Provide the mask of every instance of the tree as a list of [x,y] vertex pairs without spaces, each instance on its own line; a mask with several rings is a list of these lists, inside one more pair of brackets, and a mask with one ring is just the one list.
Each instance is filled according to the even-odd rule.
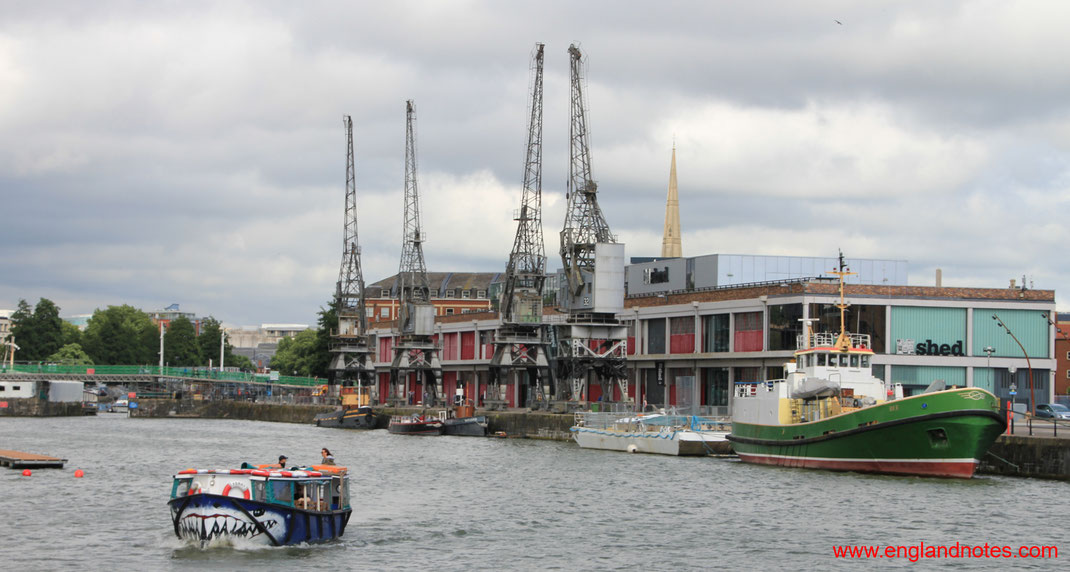
[[59,308],[49,299],[41,298],[35,308],[31,311],[28,303],[24,300],[20,300],[17,311],[11,315],[12,323],[11,332],[20,348],[18,355],[22,361],[42,361],[62,347],[63,343],[63,321],[59,316]]
[[249,358],[243,355],[238,354],[234,354],[225,358],[225,364],[227,368],[231,367],[246,371],[251,371],[255,369],[255,366]]
[[337,301],[331,301],[326,309],[321,307],[319,312],[318,329],[316,333],[316,342],[313,348],[314,357],[312,359],[312,375],[327,378],[332,374],[329,369],[331,360],[330,345],[331,333],[338,330]]
[[[11,314],[10,318],[11,324],[10,328],[9,341],[14,340],[21,349],[22,335],[28,335],[32,336],[32,318],[33,312],[32,308],[25,299],[20,299],[16,311]],[[20,360],[24,360],[23,353],[20,351],[15,354]]]
[[[218,368],[220,340],[222,329],[221,323],[211,316],[201,320],[201,327],[198,342],[202,359],[202,365],[207,365],[210,360]],[[228,338],[224,345],[224,365],[232,367],[243,367],[233,352],[233,348]],[[251,367],[251,362],[246,357],[246,361]]]
[[64,346],[56,352],[47,357],[47,362],[62,365],[95,365],[89,355],[85,353],[79,344],[75,343],[64,345]]
[[64,320],[61,325],[62,331],[62,342],[64,346],[72,344],[81,344],[82,333],[77,326]]
[[316,350],[317,334],[315,330],[306,330],[298,333],[294,338],[285,338],[280,341],[277,349],[271,360],[271,368],[283,375],[294,375],[310,377],[319,374],[312,371],[317,360]]
[[165,362],[175,367],[197,366],[202,363],[195,329],[191,321],[183,316],[172,320],[164,336],[164,350]]
[[138,365],[155,363],[157,359],[159,331],[147,314],[138,309],[128,305],[110,306],[104,310],[97,309],[90,319],[83,335],[83,347],[97,364],[120,365]]

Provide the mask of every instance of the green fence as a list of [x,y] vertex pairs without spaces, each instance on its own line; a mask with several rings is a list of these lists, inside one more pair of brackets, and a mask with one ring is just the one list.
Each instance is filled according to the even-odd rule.
[[278,380],[270,380],[269,374],[264,374],[213,370],[202,368],[189,368],[167,367],[149,366],[109,365],[100,366],[40,364],[15,364],[14,366],[0,365],[0,374],[9,372],[37,374],[78,375],[141,375],[204,379],[208,381],[219,381],[253,383],[270,383],[289,386],[314,387],[326,383],[326,379],[289,376],[278,376]]

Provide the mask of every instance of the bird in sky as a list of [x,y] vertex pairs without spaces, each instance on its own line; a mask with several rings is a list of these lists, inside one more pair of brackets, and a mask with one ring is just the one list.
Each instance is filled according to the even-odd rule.
[[842,22],[838,20],[833,19],[835,20],[833,21],[839,25],[842,25]]

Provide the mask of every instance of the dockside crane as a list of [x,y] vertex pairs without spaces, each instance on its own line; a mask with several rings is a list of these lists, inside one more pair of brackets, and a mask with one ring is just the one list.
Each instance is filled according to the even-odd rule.
[[569,140],[570,157],[566,215],[560,237],[560,253],[567,286],[558,300],[568,311],[567,323],[557,329],[557,379],[555,401],[567,400],[570,407],[589,398],[590,382],[598,382],[603,401],[613,401],[614,383],[619,387],[621,399],[627,401],[627,376],[625,362],[627,330],[616,317],[623,309],[624,283],[624,246],[613,236],[597,201],[598,187],[592,176],[583,69],[583,54],[575,44],[569,46],[571,90]]
[[374,399],[374,369],[372,356],[376,344],[374,334],[368,334],[365,306],[364,283],[361,267],[361,254],[358,238],[354,150],[351,116],[345,115],[343,119],[347,143],[346,166],[346,190],[342,257],[335,295],[335,305],[338,321],[338,329],[332,332],[330,342],[332,383],[348,387],[357,386],[359,395],[365,395],[370,399]]
[[[391,401],[394,405],[406,402],[408,391],[429,396],[431,402],[424,406],[441,403],[442,387],[442,372],[438,346],[434,343],[433,332],[435,311],[430,299],[430,291],[422,246],[425,238],[421,232],[417,178],[415,135],[416,110],[412,99],[406,102],[406,132],[403,240],[397,285],[399,307],[397,338],[390,371]],[[417,375],[410,388],[410,373]]]
[[543,76],[544,44],[537,43],[533,55],[527,145],[525,158],[521,206],[516,215],[517,231],[507,265],[500,305],[500,325],[495,335],[493,356],[490,363],[491,381],[485,403],[490,408],[506,403],[503,393],[508,383],[510,374],[515,374],[514,381],[518,390],[518,405],[524,403],[533,407],[547,405],[553,381],[553,371],[549,362],[549,342],[542,316],[542,292],[546,277],[546,262],[541,213],[543,107]]

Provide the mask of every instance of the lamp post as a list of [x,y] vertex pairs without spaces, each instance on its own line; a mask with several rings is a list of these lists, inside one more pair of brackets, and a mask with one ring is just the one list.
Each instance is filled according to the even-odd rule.
[[220,363],[219,370],[221,374],[224,370],[224,353],[226,333],[222,327],[220,328],[221,334],[220,354],[219,365]]
[[990,362],[991,356],[996,350],[991,346],[986,346],[982,351],[987,354],[987,359],[986,366],[989,371],[989,375],[991,376],[991,381],[994,389],[994,375],[992,371]]
[[[1024,347],[1010,329],[1002,321],[996,314],[992,314],[992,319],[996,321],[998,325],[1006,331],[1019,346],[1023,353],[1027,362],[1027,366],[1029,374],[1030,402],[1029,405],[1030,411],[1030,415],[1035,415],[1035,403],[1033,387],[1033,378],[1030,359]],[[1013,367],[1011,371],[1013,372]]]
[[159,374],[163,376],[165,363],[164,360],[164,337],[166,330],[165,324],[161,323],[160,326],[160,335],[159,358]]

